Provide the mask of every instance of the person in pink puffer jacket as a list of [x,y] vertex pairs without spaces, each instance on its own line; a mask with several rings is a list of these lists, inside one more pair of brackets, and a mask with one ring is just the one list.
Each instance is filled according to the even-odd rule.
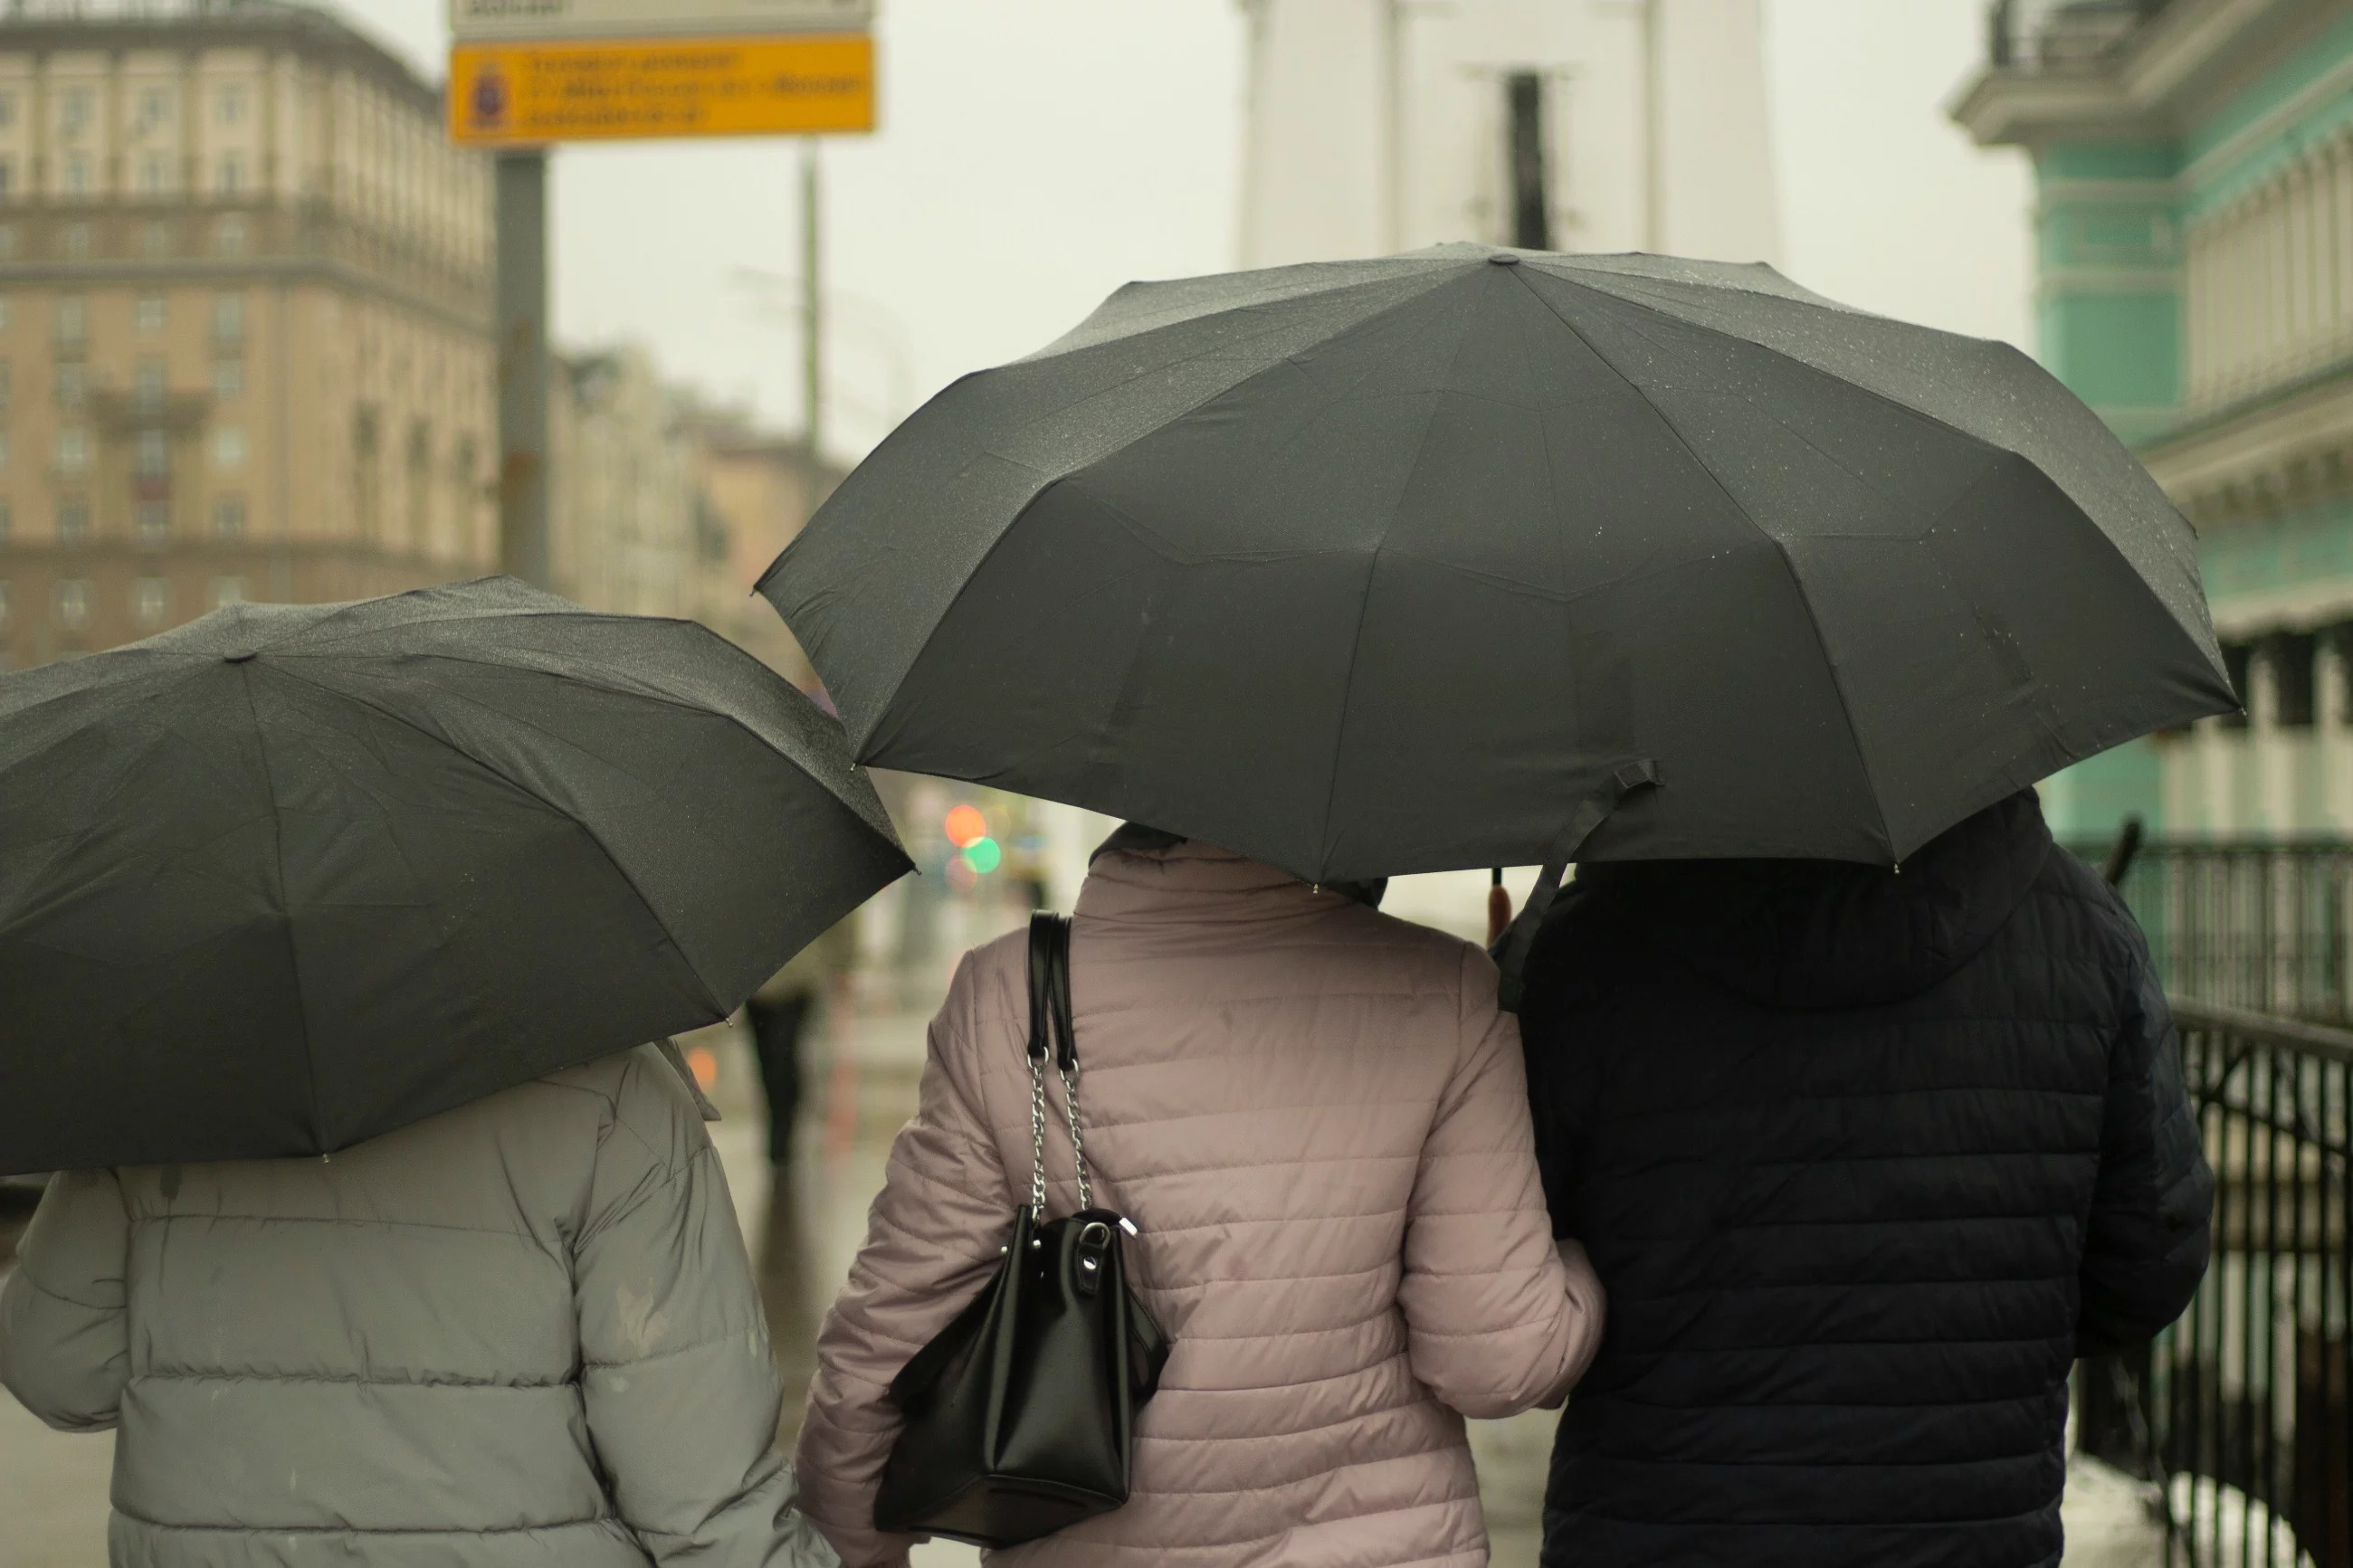
[[[1024,1564],[1319,1565],[1485,1564],[1486,1536],[1462,1421],[1557,1404],[1593,1356],[1602,1330],[1601,1289],[1577,1242],[1554,1242],[1537,1178],[1515,1022],[1497,1011],[1495,970],[1479,949],[1217,848],[1129,827],[1099,851],[1075,910],[1071,966],[1083,1131],[1098,1203],[1128,1215],[1141,1232],[1127,1243],[1130,1279],[1175,1342],[1157,1394],[1140,1415],[1128,1504],[997,1558]],[[872,1498],[900,1423],[884,1390],[899,1370],[988,1280],[1031,1172],[1026,936],[1018,932],[966,955],[931,1031],[918,1115],[900,1135],[848,1285],[826,1319],[798,1458],[803,1508],[851,1568],[902,1564],[913,1540],[872,1530]],[[1070,1142],[1050,1074],[1049,1212],[1076,1208]]]

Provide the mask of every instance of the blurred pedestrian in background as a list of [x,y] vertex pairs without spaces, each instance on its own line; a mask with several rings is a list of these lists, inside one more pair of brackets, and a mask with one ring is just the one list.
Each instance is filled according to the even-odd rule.
[[857,964],[857,918],[854,913],[832,926],[813,943],[800,951],[755,992],[745,1006],[745,1018],[754,1039],[768,1114],[767,1150],[772,1166],[788,1166],[803,1086],[799,1043],[813,1023],[819,1021],[832,994],[847,981]]
[[[1129,826],[1098,851],[1076,908],[1071,973],[1088,1157],[1098,1203],[1134,1220],[1127,1277],[1175,1343],[1155,1395],[1138,1415],[1128,1503],[1003,1555],[1028,1563],[1344,1564],[1483,1563],[1487,1542],[1461,1416],[1499,1416],[1562,1398],[1599,1337],[1602,1301],[1578,1247],[1550,1241],[1533,1155],[1516,1031],[1495,1006],[1495,970],[1477,949],[1223,850]],[[800,1454],[809,1514],[856,1568],[903,1563],[913,1541],[872,1530],[876,1483],[902,1425],[885,1390],[913,1352],[936,1335],[993,1275],[1033,1167],[1027,935],[1016,934],[968,954],[932,1028],[917,1119],[901,1134],[849,1285],[827,1320]],[[1048,1110],[1050,1173],[1073,1171],[1060,1107]],[[1048,1211],[1075,1208],[1074,1178],[1056,1175]]]
[[738,1568],[826,1568],[835,1558],[795,1511],[793,1475],[773,1448],[781,1390],[725,1181],[690,1089],[659,1047],[646,1047],[504,1091],[326,1158],[82,1171],[55,1176],[0,1299],[0,1381],[49,1426],[72,1432],[119,1428],[109,1550],[113,1564],[448,1563],[617,1568],[676,1563]]
[[2140,931],[2110,888],[2052,840],[2029,792],[1971,816],[1894,869],[1826,861],[1630,862],[1588,865],[1544,924],[1530,955],[1523,1017],[1540,1153],[1556,1227],[1584,1241],[1612,1300],[1607,1340],[1559,1427],[1546,1505],[1545,1563],[1588,1568],[1711,1562],[1753,1568],[2028,1568],[2059,1562],[2069,1369],[2075,1357],[2145,1342],[2183,1311],[2205,1269],[2213,1186],[2179,1070],[2179,1044]]

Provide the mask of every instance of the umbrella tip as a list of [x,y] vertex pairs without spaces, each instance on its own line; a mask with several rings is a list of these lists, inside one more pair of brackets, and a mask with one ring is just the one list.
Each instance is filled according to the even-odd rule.
[[1504,253],[1490,255],[1487,259],[1490,264],[1500,266],[1515,266],[1521,263],[1521,257],[1515,254]]
[[230,664],[241,664],[252,661],[257,656],[257,651],[250,650],[225,655],[222,661]]

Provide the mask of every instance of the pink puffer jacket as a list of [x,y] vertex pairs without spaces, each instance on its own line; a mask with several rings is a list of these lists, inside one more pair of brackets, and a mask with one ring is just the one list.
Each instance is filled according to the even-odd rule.
[[[1487,1545],[1461,1415],[1498,1416],[1558,1400],[1587,1364],[1600,1337],[1601,1290],[1577,1247],[1552,1242],[1533,1156],[1516,1026],[1496,1010],[1494,970],[1479,951],[1212,847],[1186,843],[1169,850],[1100,854],[1078,904],[1071,960],[1083,1128],[1098,1203],[1127,1214],[1141,1230],[1127,1245],[1131,1277],[1176,1343],[1157,1395],[1142,1413],[1128,1505],[999,1557],[1021,1564],[1313,1565],[1484,1564]],[[968,955],[932,1029],[919,1114],[901,1134],[849,1284],[826,1321],[799,1459],[803,1507],[852,1568],[903,1563],[911,1541],[871,1530],[873,1490],[899,1426],[886,1384],[985,1282],[1030,1178],[1025,936],[1016,934]],[[1050,1211],[1077,1206],[1059,1087],[1050,1079]]]

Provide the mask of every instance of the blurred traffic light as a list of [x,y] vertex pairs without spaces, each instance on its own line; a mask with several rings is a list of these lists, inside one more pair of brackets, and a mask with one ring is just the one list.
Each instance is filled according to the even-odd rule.
[[997,869],[1003,859],[1001,847],[994,838],[984,836],[964,847],[962,857],[976,873],[986,875]]
[[985,815],[976,807],[969,804],[959,804],[947,813],[944,824],[945,836],[950,843],[958,848],[967,850],[976,844],[987,840],[988,826]]

